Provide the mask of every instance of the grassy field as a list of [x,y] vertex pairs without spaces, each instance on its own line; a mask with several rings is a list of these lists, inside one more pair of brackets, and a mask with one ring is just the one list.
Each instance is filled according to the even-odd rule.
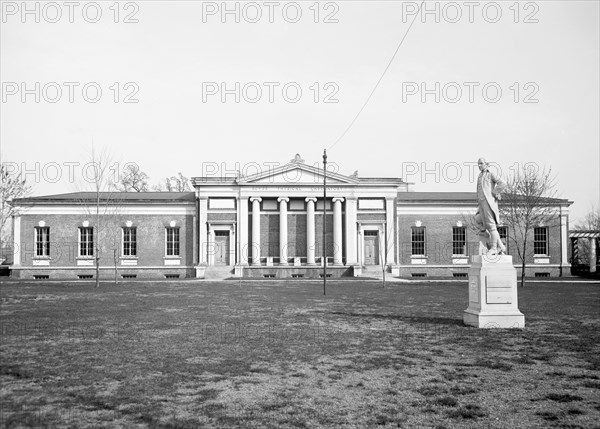
[[94,288],[92,283],[6,283],[1,286],[0,421],[1,427],[326,427],[538,428],[600,428],[600,284],[534,283],[519,291],[519,306],[526,318],[525,330],[482,330],[462,325],[462,312],[467,306],[467,283],[390,284],[383,290],[379,282],[329,281],[327,296],[323,296],[321,283],[265,281],[239,282],[133,282]]

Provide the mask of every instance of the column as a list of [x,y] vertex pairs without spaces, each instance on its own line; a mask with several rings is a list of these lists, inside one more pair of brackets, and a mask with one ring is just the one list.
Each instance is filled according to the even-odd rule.
[[280,205],[280,232],[279,236],[280,250],[280,261],[279,265],[288,265],[288,251],[287,216],[287,203],[289,202],[289,198],[285,197],[279,197],[278,201]]
[[389,265],[393,265],[395,260],[394,255],[394,199],[386,199],[386,224],[385,233],[383,238],[384,248],[384,255],[387,255],[385,263]]
[[589,243],[589,272],[591,273],[595,273],[596,271],[596,263],[597,259],[596,250],[596,243],[597,239],[592,237],[588,239]]
[[363,231],[362,227],[358,226],[357,233],[356,232],[358,244],[358,264],[362,266],[364,265],[364,242]]
[[344,199],[340,197],[336,197],[332,199],[334,206],[333,211],[334,216],[333,225],[333,247],[334,256],[333,265],[343,265],[342,260],[342,209],[341,204]]
[[561,267],[563,276],[570,275],[570,270],[569,272],[570,265],[568,261],[568,207],[561,207],[560,211],[561,233]]
[[251,244],[252,254],[252,265],[260,265],[260,202],[263,200],[259,197],[251,197],[250,200],[252,203],[252,240]]
[[248,245],[248,197],[240,197],[238,200],[239,224],[237,232],[238,250],[238,257],[237,264],[244,265],[248,265],[248,258],[251,250]]
[[13,266],[21,266],[21,216],[17,215],[12,217],[13,223]]
[[210,266],[214,266],[215,264],[215,234],[213,229],[212,229],[209,224],[208,238],[208,242],[207,246],[208,250],[208,265]]
[[199,264],[202,265],[206,265],[208,262],[207,258],[208,254],[207,218],[208,202],[208,198],[202,196],[199,200],[199,225],[198,229],[199,237],[199,250],[198,248]]
[[346,265],[354,265],[358,264],[357,247],[357,236],[356,232],[357,222],[357,198],[346,198],[346,235],[345,233],[346,239],[345,243],[346,249]]
[[313,197],[309,197],[304,200],[307,202],[307,265],[315,265],[315,204],[317,199]]

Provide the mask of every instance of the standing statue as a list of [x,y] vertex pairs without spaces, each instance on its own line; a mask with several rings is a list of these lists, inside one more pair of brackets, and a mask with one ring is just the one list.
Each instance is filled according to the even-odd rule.
[[500,238],[497,228],[499,221],[499,217],[498,202],[501,198],[501,194],[506,187],[506,183],[499,177],[489,170],[489,165],[484,158],[479,158],[478,165],[480,172],[477,181],[477,187],[478,209],[474,218],[475,223],[480,232],[480,254],[488,254],[493,255],[505,253],[506,249]]

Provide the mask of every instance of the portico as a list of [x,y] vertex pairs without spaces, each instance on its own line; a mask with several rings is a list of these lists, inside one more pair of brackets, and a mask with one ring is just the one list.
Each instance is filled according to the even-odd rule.
[[[223,251],[216,245],[216,231],[229,231],[230,264],[235,266],[237,275],[252,277],[252,273],[279,276],[278,269],[299,277],[313,273],[317,276],[326,256],[328,266],[342,275],[353,275],[353,268],[365,265],[392,265],[396,263],[394,220],[395,199],[399,191],[406,191],[407,184],[398,178],[387,179],[359,178],[357,174],[349,176],[327,171],[327,200],[323,200],[323,170],[316,166],[307,165],[298,156],[288,164],[246,177],[195,177],[193,181],[200,204],[199,226],[200,264],[215,265]],[[377,250],[373,249],[373,239],[364,239],[365,233],[370,237],[374,230],[377,235]],[[325,235],[323,232],[325,207],[327,216]]]

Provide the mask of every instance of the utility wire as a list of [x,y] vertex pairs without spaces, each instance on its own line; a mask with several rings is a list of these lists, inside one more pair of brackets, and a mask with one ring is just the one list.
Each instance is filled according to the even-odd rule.
[[425,1],[423,0],[420,4],[418,10],[404,35],[397,46],[395,51],[373,89],[360,109],[351,122],[348,126],[340,136],[328,149],[333,148],[337,143],[341,141],[352,127],[367,105],[381,82],[383,78],[393,62],[399,50],[411,29]]

